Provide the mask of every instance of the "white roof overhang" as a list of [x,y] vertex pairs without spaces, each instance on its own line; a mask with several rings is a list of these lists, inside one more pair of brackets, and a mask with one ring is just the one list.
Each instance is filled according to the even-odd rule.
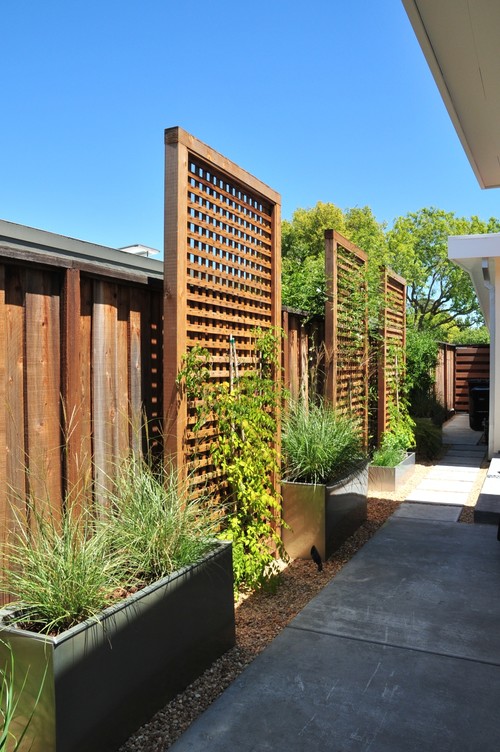
[[487,188],[500,187],[500,3],[496,0],[402,0],[414,30],[461,142],[481,187]]
[[490,306],[490,287],[495,283],[495,267],[496,259],[500,257],[500,233],[491,233],[493,234],[481,235],[453,236],[448,239],[448,257],[469,273],[471,278],[487,325],[490,326],[491,313]]

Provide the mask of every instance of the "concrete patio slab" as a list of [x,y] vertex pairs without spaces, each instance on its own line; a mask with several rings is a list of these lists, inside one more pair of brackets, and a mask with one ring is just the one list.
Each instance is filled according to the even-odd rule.
[[449,504],[454,505],[464,505],[467,503],[469,492],[447,492],[426,490],[419,487],[407,496],[407,501],[410,501],[426,503]]
[[444,458],[436,463],[439,466],[452,466],[469,467],[480,468],[482,463],[482,459],[473,457],[466,457],[450,456],[447,454]]
[[[287,630],[231,686],[213,706],[170,748],[171,752],[351,752],[421,752],[425,750],[444,750],[448,752],[496,752],[491,741],[500,687],[500,673],[496,666],[459,661],[437,655],[386,647],[383,651],[378,645],[313,633]],[[472,695],[474,709],[469,708]]]
[[479,455],[486,456],[486,445],[462,445],[453,443],[447,451],[448,454],[467,454],[473,456]]
[[413,519],[423,519],[447,522],[457,522],[460,516],[462,510],[462,506],[429,504],[414,502],[403,502],[392,515],[396,518],[403,517]]
[[478,445],[483,436],[483,432],[470,430],[469,420],[469,416],[465,414],[455,415],[443,425],[442,430],[443,444],[457,444]]
[[421,752],[428,749],[449,752],[497,752],[499,744],[497,703],[500,696],[500,642],[497,635],[500,616],[498,585],[500,574],[500,547],[490,527],[392,517],[307,607],[170,749],[174,752],[322,752]]
[[500,665],[500,641],[497,634],[500,621],[500,600],[498,596],[500,577],[500,546],[496,540],[496,532],[493,527],[397,518],[392,517],[335,578],[332,586],[327,586],[291,623],[293,627],[387,644],[493,663]]
[[422,490],[426,490],[444,492],[456,492],[469,494],[474,485],[474,479],[464,480],[451,480],[447,478],[438,479],[440,478],[426,478],[420,482],[418,488]]
[[457,480],[474,481],[478,474],[478,468],[469,468],[441,465],[437,465],[430,468],[424,479],[435,478],[452,479]]

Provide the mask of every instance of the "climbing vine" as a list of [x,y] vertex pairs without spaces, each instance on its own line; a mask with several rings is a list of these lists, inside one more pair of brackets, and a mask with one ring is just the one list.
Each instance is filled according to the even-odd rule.
[[231,369],[231,381],[218,382],[208,379],[210,356],[208,351],[198,347],[192,348],[185,356],[178,380],[196,410],[195,433],[200,431],[209,419],[214,425],[214,437],[210,450],[213,461],[227,483],[227,494],[221,537],[232,541],[235,587],[253,589],[268,584],[277,573],[277,563],[274,552],[284,555],[280,536],[277,530],[281,506],[274,482],[279,466],[276,448],[277,414],[283,397],[274,377],[278,364],[279,340],[274,330],[259,330],[254,331],[252,368],[240,373],[236,367]]

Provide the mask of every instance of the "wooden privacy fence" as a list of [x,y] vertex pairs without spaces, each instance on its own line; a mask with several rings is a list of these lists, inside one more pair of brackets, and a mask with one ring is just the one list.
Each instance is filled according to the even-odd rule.
[[165,131],[166,152],[165,231],[165,300],[164,309],[165,331],[164,380],[166,413],[165,420],[165,438],[167,451],[182,465],[185,457],[196,455],[196,467],[193,471],[199,485],[215,488],[218,475],[209,451],[215,428],[208,423],[202,437],[191,430],[195,420],[194,407],[189,405],[186,395],[179,392],[176,381],[185,353],[194,345],[200,345],[209,351],[212,379],[222,381],[229,380],[230,360],[230,337],[234,341],[236,358],[242,371],[250,367],[255,328],[276,329],[280,326],[280,195],[243,170],[178,127]]
[[434,390],[437,398],[449,413],[455,409],[455,354],[456,346],[448,343],[439,343],[438,358],[436,369]]
[[438,364],[436,370],[435,391],[436,395],[449,411],[454,410],[458,412],[469,412],[469,379],[489,379],[490,345],[453,345],[441,343],[439,347]]
[[162,412],[161,371],[161,277],[142,271],[119,267],[49,252],[16,247],[0,242],[0,440],[7,450],[0,455],[0,540],[5,540],[6,531],[13,525],[13,508],[24,519],[26,497],[32,495],[58,518],[68,489],[81,488],[79,503],[90,504],[92,495],[98,501],[118,458],[142,440],[140,426],[144,412],[153,433],[158,432]]

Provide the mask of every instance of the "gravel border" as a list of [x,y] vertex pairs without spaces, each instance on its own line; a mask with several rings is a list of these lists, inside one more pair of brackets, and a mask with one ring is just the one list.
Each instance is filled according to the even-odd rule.
[[[419,483],[428,471],[430,464],[417,463],[407,482],[396,492],[371,493],[367,500],[368,516],[366,521],[323,566],[323,572],[318,572],[315,564],[311,561],[296,560],[289,563],[281,574],[279,584],[275,593],[259,592],[238,600],[236,607],[236,646],[225,654],[183,692],[178,695],[141,728],[122,746],[118,752],[165,752],[203,711],[218,697],[245,668],[340,570],[351,558],[373,535]],[[481,473],[459,521],[467,523],[473,523],[473,511],[486,471]]]

